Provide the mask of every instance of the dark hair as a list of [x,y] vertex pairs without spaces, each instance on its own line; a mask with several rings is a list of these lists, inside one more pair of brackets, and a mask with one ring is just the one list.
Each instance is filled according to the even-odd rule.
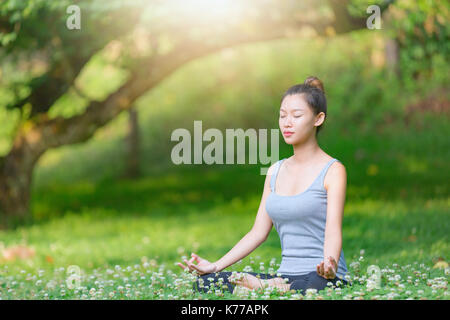
[[[321,112],[324,112],[326,117],[327,111],[327,105],[324,88],[322,81],[317,78],[313,76],[309,76],[304,82],[303,84],[298,84],[291,87],[285,92],[281,100],[281,104],[287,95],[304,94],[305,99],[308,105],[312,108],[313,112],[317,115]],[[320,129],[324,125],[323,124],[317,127],[316,136]]]

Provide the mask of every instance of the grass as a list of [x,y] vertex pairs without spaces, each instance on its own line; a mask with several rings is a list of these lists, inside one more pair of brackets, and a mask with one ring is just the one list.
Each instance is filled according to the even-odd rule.
[[[177,167],[135,180],[118,179],[94,180],[80,180],[71,184],[49,183],[36,187],[33,200],[34,224],[0,232],[3,246],[25,243],[36,251],[32,259],[3,262],[0,268],[0,298],[5,299],[85,299],[89,298],[126,299],[220,299],[237,298],[229,294],[213,290],[208,294],[191,292],[192,279],[174,264],[194,252],[211,261],[218,259],[234,246],[251,228],[259,205],[264,177],[259,175],[257,166],[242,165],[218,168],[197,166]],[[239,298],[264,299],[352,299],[361,297],[365,299],[448,299],[448,286],[449,268],[434,268],[437,262],[447,260],[449,251],[448,236],[448,186],[441,162],[432,157],[420,159],[427,171],[415,171],[401,165],[405,159],[415,159],[414,154],[398,152],[396,157],[375,158],[378,152],[376,141],[366,143],[372,143],[364,161],[357,161],[352,153],[356,148],[349,139],[338,157],[346,166],[350,177],[343,226],[343,248],[353,287],[300,295],[296,293],[254,292]],[[247,257],[223,271],[242,271],[247,265],[257,272],[261,262],[276,269],[282,257],[278,235],[273,228],[267,240]],[[71,265],[79,266],[83,275],[80,290],[68,289],[66,281],[70,276],[66,269]],[[367,268],[371,265],[378,266],[382,275],[381,289],[371,289]],[[392,145],[402,145],[397,139]],[[375,163],[378,169],[369,168]]]
[[[171,166],[169,142],[171,129],[182,127],[192,129],[193,119],[205,119],[205,127],[226,128],[276,128],[277,95],[293,83],[310,74],[318,74],[329,82],[330,118],[319,138],[320,144],[325,151],[345,164],[348,175],[347,197],[343,225],[343,247],[352,287],[332,288],[307,294],[270,292],[252,292],[242,299],[448,299],[449,209],[449,128],[447,115],[418,112],[407,127],[402,123],[402,105],[428,92],[428,88],[417,82],[417,91],[405,92],[397,80],[387,80],[362,73],[367,66],[364,43],[370,48],[370,32],[365,41],[339,37],[331,42],[280,42],[267,51],[245,47],[234,54],[234,63],[220,63],[221,55],[212,56],[201,62],[194,62],[153,90],[138,103],[142,133],[142,177],[133,181],[121,178],[125,161],[123,140],[126,129],[126,114],[121,114],[87,143],[50,150],[40,160],[34,175],[32,202],[33,222],[10,230],[0,230],[0,249],[22,244],[34,250],[34,256],[27,259],[8,260],[0,255],[0,299],[228,299],[237,297],[212,290],[209,294],[192,293],[192,277],[174,264],[193,252],[211,261],[218,259],[229,251],[251,228],[259,205],[264,179],[259,173],[260,166]],[[223,271],[259,270],[261,262],[265,271],[276,270],[281,258],[281,250],[278,235],[274,228],[266,241],[247,257]],[[70,289],[66,280],[75,278],[68,267],[75,265],[81,270],[80,287]],[[380,289],[374,288],[368,270],[371,265],[378,265],[381,276]],[[291,156],[292,151],[281,140],[280,158]],[[0,133],[0,152],[7,150],[6,133]],[[206,78],[213,70],[212,66],[223,66],[216,74]],[[68,107],[66,99],[60,102],[61,112]],[[394,115],[391,122],[382,120],[386,114]],[[342,59],[341,54],[347,55],[357,52],[351,59]],[[11,115],[0,113],[3,123]],[[370,83],[383,84],[382,88],[370,87]],[[92,89],[101,92],[101,86],[97,83]],[[97,78],[97,71],[84,76]],[[215,112],[204,113],[212,106]]]

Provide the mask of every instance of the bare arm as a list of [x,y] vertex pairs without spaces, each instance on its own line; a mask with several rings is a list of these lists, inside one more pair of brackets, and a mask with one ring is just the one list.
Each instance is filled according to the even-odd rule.
[[272,228],[272,220],[268,215],[265,208],[266,200],[271,191],[270,188],[270,178],[271,178],[274,165],[272,165],[269,169],[266,176],[262,197],[256,218],[252,228],[231,250],[220,259],[213,263],[217,266],[216,272],[220,271],[224,269],[247,256],[266,240]]
[[317,271],[319,275],[327,279],[335,279],[338,268],[338,262],[340,258],[340,254],[342,249],[342,223],[345,200],[347,179],[346,171],[344,165],[340,161],[331,166],[329,171],[325,178],[324,185],[327,191],[327,203],[328,201],[324,245],[324,259],[321,263],[317,265]]

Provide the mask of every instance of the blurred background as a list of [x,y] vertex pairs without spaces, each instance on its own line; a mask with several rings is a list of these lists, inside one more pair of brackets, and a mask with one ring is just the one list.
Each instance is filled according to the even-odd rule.
[[[50,268],[75,264],[85,269],[150,261],[178,271],[174,263],[192,251],[213,262],[226,253],[251,229],[260,203],[265,176],[259,171],[268,164],[208,165],[204,164],[174,165],[171,160],[172,131],[182,127],[193,133],[194,120],[202,120],[203,129],[277,129],[280,99],[286,89],[313,74],[324,82],[328,105],[328,117],[319,135],[319,144],[327,153],[345,163],[348,175],[347,197],[343,223],[343,248],[348,265],[363,249],[370,264],[412,263],[416,261],[432,266],[448,259],[450,155],[449,133],[449,3],[445,1],[408,0],[390,1],[270,1],[171,1],[148,0],[132,1],[102,0],[88,1],[2,0],[0,10],[0,263],[15,268]],[[274,258],[281,262],[281,246],[274,228],[267,241],[251,254],[265,261]],[[380,8],[381,29],[368,29],[369,4]],[[280,159],[292,155],[292,149],[280,136]]]

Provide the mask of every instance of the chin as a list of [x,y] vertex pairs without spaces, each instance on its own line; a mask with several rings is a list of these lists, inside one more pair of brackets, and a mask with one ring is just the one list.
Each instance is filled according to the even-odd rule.
[[301,141],[301,140],[297,138],[293,138],[292,136],[290,137],[284,137],[284,140],[286,144],[294,145],[300,143]]

